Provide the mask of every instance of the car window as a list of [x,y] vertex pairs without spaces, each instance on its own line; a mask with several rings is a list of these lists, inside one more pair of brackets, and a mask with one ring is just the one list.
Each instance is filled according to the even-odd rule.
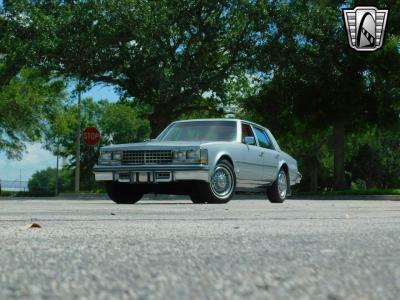
[[194,121],[178,122],[169,127],[164,134],[157,139],[164,141],[234,141],[236,138],[237,126],[235,121],[225,121]]
[[265,132],[265,131],[260,128],[256,127],[254,127],[254,130],[259,143],[259,146],[264,148],[273,149],[272,143],[271,142],[269,138]]
[[248,136],[253,137],[255,138],[251,127],[249,124],[242,123],[242,141],[244,144],[244,138]]

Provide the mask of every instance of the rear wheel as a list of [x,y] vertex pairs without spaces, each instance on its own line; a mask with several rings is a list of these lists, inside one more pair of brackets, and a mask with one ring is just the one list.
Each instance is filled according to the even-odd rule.
[[131,184],[127,183],[123,183],[111,181],[110,181],[106,183],[106,188],[109,198],[118,204],[133,204],[140,200],[142,198],[143,194],[143,193],[140,188]]
[[288,191],[288,181],[287,174],[284,169],[280,169],[278,176],[275,182],[271,186],[267,188],[267,194],[268,198],[271,203],[282,203],[285,201]]
[[194,204],[195,203],[205,203],[220,204],[229,202],[232,198],[235,192],[236,184],[236,179],[233,166],[228,160],[222,159],[217,164],[211,177],[210,183],[204,182],[198,183],[194,192],[190,196]]

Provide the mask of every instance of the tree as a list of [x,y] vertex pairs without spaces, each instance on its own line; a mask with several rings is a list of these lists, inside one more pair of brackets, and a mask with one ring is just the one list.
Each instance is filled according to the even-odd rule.
[[372,127],[364,134],[360,136],[351,138],[359,141],[360,146],[353,150],[353,154],[347,164],[347,169],[350,173],[351,177],[353,181],[360,181],[364,182],[367,188],[397,188],[400,181],[400,124],[389,130],[386,128]]
[[43,128],[47,126],[55,116],[57,109],[61,104],[65,96],[64,90],[66,85],[63,82],[55,80],[50,80],[39,71],[35,69],[22,69],[20,73],[9,81],[9,83],[0,88],[0,151],[4,151],[9,158],[20,158],[25,148],[25,142],[32,142],[40,140]]
[[112,104],[106,101],[99,101],[99,115],[98,126],[100,127],[103,141],[104,144],[120,144],[125,143],[140,142],[149,137],[150,133],[150,129],[148,121],[143,119],[131,105],[127,103],[116,103]]
[[[92,169],[98,159],[100,147],[104,145],[135,142],[142,141],[149,137],[150,129],[148,121],[142,118],[137,111],[128,103],[116,102],[118,103],[110,103],[104,100],[97,102],[90,98],[84,98],[81,103],[81,128],[83,129],[87,127],[94,126],[100,130],[101,136],[100,144],[93,146],[85,145],[81,139],[81,158],[80,156],[81,184],[83,189],[91,189],[95,187]],[[48,129],[45,140],[45,147],[56,155],[57,151],[62,157],[69,158],[69,168],[74,168],[76,159],[75,142],[77,123],[76,117],[78,108],[76,104],[66,105]]]
[[[23,15],[30,21],[23,24],[30,33],[37,38],[29,44],[41,55],[33,56],[29,63],[64,76],[77,78],[91,82],[101,82],[117,85],[123,93],[133,98],[134,103],[147,105],[150,110],[149,118],[153,136],[157,135],[168,123],[184,113],[191,113],[203,108],[218,107],[224,100],[223,83],[230,78],[252,54],[253,47],[256,43],[259,20],[268,16],[259,13],[263,10],[264,3],[256,1],[197,1],[193,0],[147,1],[124,0],[86,1],[32,1],[20,0],[8,5],[7,10],[13,20]],[[207,92],[210,96],[204,97]]]
[[[325,180],[334,173],[334,187],[345,188],[345,163],[355,154],[348,151],[352,136],[364,133],[366,127],[375,126],[389,131],[398,120],[398,105],[400,95],[398,67],[400,63],[400,2],[395,0],[361,3],[390,9],[388,25],[383,49],[373,53],[357,53],[348,47],[341,9],[350,6],[356,6],[360,2],[327,0],[275,1],[248,1],[244,0],[216,1],[177,0],[145,1],[134,0],[42,1],[15,0],[7,2],[0,19],[0,40],[6,54],[3,58],[4,66],[0,68],[0,85],[19,72],[22,66],[36,67],[49,74],[75,78],[87,85],[96,82],[116,85],[124,98],[134,107],[136,112],[149,119],[153,137],[173,119],[194,116],[221,116],[227,112],[227,104],[232,112],[241,114],[268,126],[281,138],[284,147],[289,149],[304,162],[311,176],[310,185],[314,191],[318,186],[317,179]],[[117,135],[107,135],[111,139],[120,139]],[[314,174],[325,172],[321,179]]]
[[[260,94],[245,101],[245,107],[261,116],[264,122],[281,131],[290,130],[290,134],[298,132],[300,141],[309,145],[307,152],[318,158],[318,145],[323,146],[322,141],[327,142],[326,137],[319,137],[321,133],[332,133],[330,141],[333,148],[335,189],[345,188],[345,150],[346,138],[350,133],[361,132],[365,129],[365,124],[378,124],[389,120],[399,122],[393,104],[399,99],[398,80],[397,67],[400,63],[400,57],[398,45],[398,32],[389,33],[383,50],[373,53],[358,53],[348,47],[340,9],[349,3],[338,1],[294,1],[274,4],[269,9],[274,21],[269,25],[272,29],[265,32],[265,38],[268,42],[260,47],[257,62],[259,72],[267,75],[267,80]],[[301,127],[288,128],[299,123]],[[392,8],[399,5],[394,2]]]
[[[43,195],[50,196],[54,195],[55,191],[56,175],[56,169],[52,168],[46,168],[48,169],[41,170],[34,173],[28,183],[29,193],[37,195]],[[59,173],[59,179],[58,181],[59,191],[64,192],[68,191],[72,191],[73,187],[73,175],[70,169],[62,169]]]

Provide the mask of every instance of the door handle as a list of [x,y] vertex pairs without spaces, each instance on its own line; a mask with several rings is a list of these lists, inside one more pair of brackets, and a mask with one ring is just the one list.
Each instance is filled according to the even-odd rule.
[[264,152],[260,152],[259,157],[262,157],[264,154]]

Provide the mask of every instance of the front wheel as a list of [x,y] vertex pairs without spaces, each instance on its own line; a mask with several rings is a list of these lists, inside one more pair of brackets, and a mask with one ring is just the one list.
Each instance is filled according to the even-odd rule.
[[118,204],[133,204],[140,200],[142,198],[143,194],[139,187],[133,185],[128,183],[123,183],[111,181],[106,183],[106,190],[109,197],[113,201]]
[[191,200],[194,204],[204,204],[207,202],[203,200],[205,199],[201,197],[197,191],[189,195]]
[[198,183],[194,192],[190,196],[194,204],[195,203],[204,203],[221,204],[229,202],[232,198],[235,192],[236,184],[236,179],[233,166],[228,160],[222,159],[217,164],[211,177],[210,183],[204,182]]
[[287,195],[288,189],[288,181],[287,174],[284,169],[280,169],[276,180],[271,186],[267,188],[267,194],[268,198],[271,203],[283,203],[285,200]]

